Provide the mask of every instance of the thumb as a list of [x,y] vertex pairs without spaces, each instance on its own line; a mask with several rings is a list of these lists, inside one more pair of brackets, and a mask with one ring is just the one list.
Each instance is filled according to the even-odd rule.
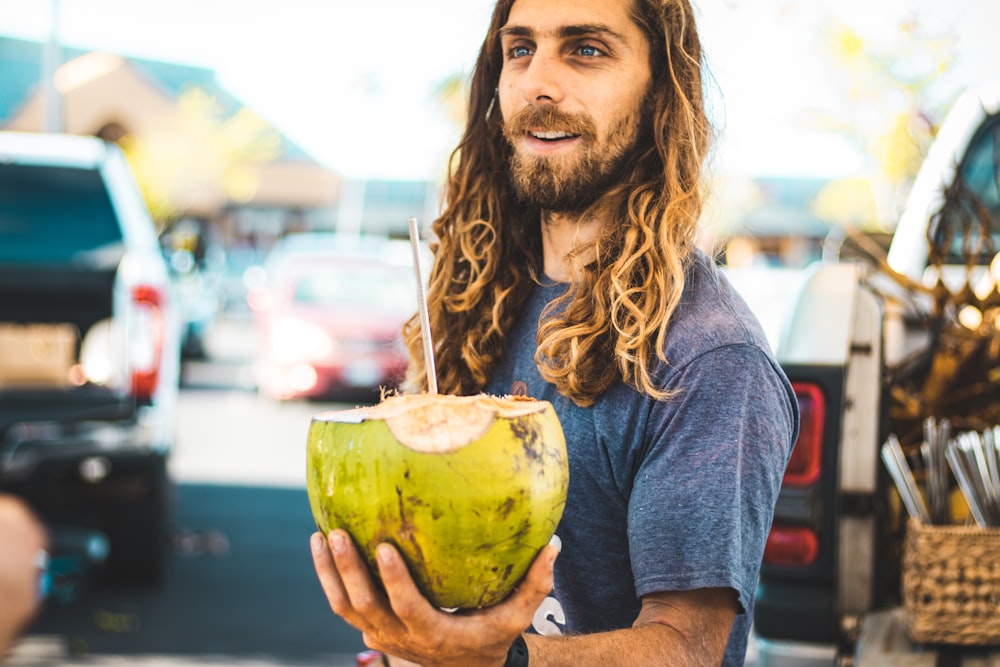
[[554,583],[554,565],[559,553],[558,542],[544,546],[532,563],[523,580],[508,600],[503,603],[532,614],[547,595],[552,591]]

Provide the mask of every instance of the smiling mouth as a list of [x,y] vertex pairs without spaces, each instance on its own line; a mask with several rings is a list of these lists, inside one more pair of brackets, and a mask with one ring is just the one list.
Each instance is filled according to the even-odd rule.
[[577,138],[582,135],[567,132],[555,131],[529,131],[528,134],[533,138],[544,141],[551,141],[551,142]]

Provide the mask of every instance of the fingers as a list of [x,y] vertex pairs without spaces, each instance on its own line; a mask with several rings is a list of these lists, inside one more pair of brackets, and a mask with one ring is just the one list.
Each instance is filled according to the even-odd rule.
[[371,634],[373,638],[380,637],[399,628],[399,623],[393,614],[388,602],[369,573],[366,563],[345,531],[333,530],[326,539],[319,533],[312,535],[311,542],[315,569],[332,610],[351,625],[362,632]]
[[372,578],[363,558],[355,547],[349,535],[344,530],[335,530],[330,532],[328,541],[339,576],[349,597],[350,607],[365,615],[379,612],[386,607],[385,601]]
[[327,541],[321,533],[317,532],[310,537],[310,543],[315,569],[322,588],[333,611],[341,617],[350,610],[349,598],[338,572],[328,545]]
[[419,662],[433,656],[472,654],[493,658],[504,654],[512,638],[527,628],[535,611],[552,588],[554,563],[559,548],[549,545],[540,551],[517,589],[507,600],[490,608],[455,614],[444,613],[429,602],[418,589],[401,554],[390,544],[380,544],[376,551],[376,562],[384,592],[369,573],[366,562],[345,531],[333,530],[326,539],[319,532],[310,537],[315,569],[332,610],[362,633],[366,646]]
[[501,604],[505,612],[509,612],[516,618],[531,617],[546,596],[552,591],[554,583],[554,564],[559,552],[558,547],[551,544],[544,547],[536,557],[522,581],[510,597]]
[[405,625],[414,625],[437,614],[438,610],[427,601],[417,587],[403,559],[395,548],[388,544],[380,544],[376,551],[377,564],[392,610]]

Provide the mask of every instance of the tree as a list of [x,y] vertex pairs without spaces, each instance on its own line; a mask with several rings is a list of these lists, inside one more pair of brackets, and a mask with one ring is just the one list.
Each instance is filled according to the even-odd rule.
[[259,165],[280,156],[281,138],[277,131],[248,109],[241,108],[227,117],[216,99],[200,88],[192,87],[183,92],[169,114],[148,124],[146,130],[125,136],[119,141],[130,163],[150,211],[161,230],[184,214],[198,214],[208,217],[228,202],[245,202],[251,200],[260,184]]
[[[835,111],[815,109],[811,111],[812,122],[823,129],[846,136],[872,162],[874,169],[870,178],[883,219],[872,223],[893,223],[946,109],[958,92],[936,90],[955,61],[955,36],[947,29],[926,30],[916,15],[899,20],[894,31],[872,31],[866,35],[861,28],[828,16],[823,23],[826,27],[821,44],[828,65],[827,80],[844,102]],[[837,211],[837,197],[824,197],[823,216],[836,222],[856,221],[857,205],[846,198],[842,200],[847,209]]]

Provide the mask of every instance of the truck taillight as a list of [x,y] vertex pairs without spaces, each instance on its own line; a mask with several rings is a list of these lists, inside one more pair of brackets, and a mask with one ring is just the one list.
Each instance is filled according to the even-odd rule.
[[[801,509],[810,505],[809,498],[815,497],[821,479],[824,427],[825,423],[825,397],[819,385],[803,382],[792,382],[793,388],[798,402],[800,417],[799,433],[791,454],[782,482],[782,495],[776,508],[774,521],[765,546],[763,563],[772,566],[808,566],[814,564],[819,556],[819,538],[814,520]],[[782,496],[787,501],[782,504]]]
[[825,415],[825,402],[822,392],[816,385],[801,383],[793,383],[793,388],[797,397],[800,414],[800,427],[798,437],[794,445],[782,484],[799,487],[814,484],[819,478],[821,470],[822,445]]
[[763,562],[770,565],[799,566],[810,565],[816,561],[819,551],[818,537],[815,531],[809,528],[792,526],[782,526],[774,525],[768,537],[765,546]]
[[130,366],[132,370],[132,391],[136,398],[142,400],[149,400],[154,393],[157,385],[162,348],[164,327],[162,292],[154,286],[140,285],[132,289],[133,325],[130,332],[128,347]]

